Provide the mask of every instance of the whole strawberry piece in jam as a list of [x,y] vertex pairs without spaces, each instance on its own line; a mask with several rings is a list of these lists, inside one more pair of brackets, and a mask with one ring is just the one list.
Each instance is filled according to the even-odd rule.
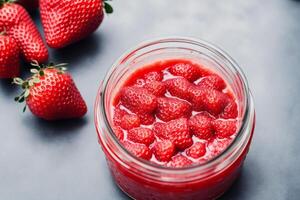
[[161,82],[163,79],[163,73],[160,71],[151,71],[153,72],[148,72],[148,73],[144,75],[144,79],[146,83],[153,82],[153,81],[157,81]]
[[124,110],[119,107],[121,106],[118,106],[114,108],[114,112],[113,119],[114,125],[120,126],[121,124],[122,119],[124,115],[129,114]]
[[167,88],[171,95],[178,97],[182,99],[189,100],[190,98],[189,88],[193,85],[192,84],[184,78],[172,78],[174,79],[170,79],[166,81],[165,80],[165,84]]
[[180,76],[186,79],[191,82],[195,81],[196,80],[201,76],[200,69],[200,68],[190,63],[178,63],[176,64],[175,64],[169,68],[169,72],[172,74],[176,76]]
[[209,151],[208,158],[208,160],[213,158],[218,155],[226,149],[231,143],[233,139],[229,138],[220,139],[216,138],[211,138],[208,143],[207,147]]
[[29,78],[24,81],[19,78],[15,78],[14,81],[15,84],[21,85],[24,90],[22,94],[18,97],[15,100],[21,103],[26,100],[26,104],[34,115],[35,115],[46,120],[55,120],[75,118],[79,118],[85,115],[87,111],[87,107],[71,76],[67,73],[65,73],[65,68],[60,65],[56,65],[51,64],[47,66],[41,67],[36,63],[32,63],[38,69],[32,69],[33,76]]
[[139,127],[141,123],[140,120],[140,119],[137,115],[133,114],[125,114],[121,119],[120,125],[123,129],[127,130],[137,127]]
[[156,97],[147,90],[143,88],[135,87],[126,87],[122,89],[121,94],[121,101],[125,107],[136,113],[150,113],[154,111],[156,109],[157,105],[157,101]]
[[193,141],[190,132],[189,133],[188,120],[185,118],[181,118],[179,119],[173,120],[165,124],[161,123],[155,123],[153,129],[157,136],[163,139],[172,141],[176,147],[180,150],[183,150],[189,147],[193,144]]
[[214,132],[212,124],[213,118],[208,114],[204,113],[200,113],[190,118],[189,123],[189,127],[192,133],[196,136],[201,139],[207,139],[213,136],[214,134]]
[[173,98],[161,97],[162,98],[157,98],[157,109],[156,116],[160,119],[166,122],[168,121],[182,117],[189,117],[191,114],[191,106],[188,102],[181,100]]
[[118,126],[117,127],[113,127],[114,134],[115,134],[118,139],[122,141],[124,138],[124,133],[122,129]]
[[38,30],[33,21],[25,9],[21,5],[13,3],[9,0],[0,1],[0,31],[6,30],[7,35],[15,40],[20,50],[22,55],[28,63],[34,60],[42,63],[48,60],[48,51],[46,47]]
[[164,83],[157,81],[151,81],[153,82],[149,82],[145,84],[144,88],[148,90],[151,93],[156,96],[162,96],[164,95],[166,91],[166,87]]
[[186,150],[186,154],[191,157],[195,159],[199,158],[205,155],[206,151],[206,147],[204,143],[200,142],[198,142],[196,143],[188,149]]
[[153,149],[153,153],[155,156],[157,160],[164,162],[170,161],[173,155],[175,154],[176,150],[175,146],[171,141],[167,140],[163,140],[163,141],[158,142],[154,145]]
[[228,102],[229,97],[225,94],[219,91],[212,89],[203,88],[198,86],[193,86],[189,88],[190,96],[191,94],[191,99],[194,110],[199,111],[207,111],[211,114],[216,116],[221,113],[224,109]]
[[178,168],[188,167],[189,166],[193,164],[193,162],[186,157],[180,154],[175,156],[174,156],[170,162],[168,164],[169,167]]
[[150,149],[145,145],[143,144],[133,143],[126,141],[124,142],[123,143],[124,147],[131,153],[137,157],[140,158],[148,160],[152,157],[152,153]]
[[33,11],[33,10],[38,8],[39,4],[39,0],[17,0],[19,1],[15,1],[20,4],[29,11]]
[[13,38],[8,36],[3,32],[4,33],[0,33],[0,78],[13,78],[17,76],[19,76],[20,70],[20,60],[19,49],[14,39]]
[[150,113],[139,113],[138,115],[140,119],[141,124],[146,125],[150,125],[154,123],[155,121],[155,119],[154,114]]
[[237,103],[234,100],[230,99],[228,103],[225,107],[223,112],[221,113],[220,117],[226,119],[233,119],[238,117]]
[[128,131],[128,136],[127,136],[129,140],[133,142],[138,143],[144,144],[148,146],[152,143],[153,143],[155,139],[153,131],[151,129],[140,127],[136,128],[135,128]]
[[72,1],[68,0],[40,0],[40,10],[42,23],[44,30],[47,43],[50,47],[55,48],[61,48],[80,40],[86,37],[92,33],[98,28],[104,18],[103,7],[107,13],[112,13],[112,8],[107,2],[107,0],[82,0],[78,1],[76,0]]
[[228,120],[218,119],[212,122],[213,128],[215,131],[216,136],[219,138],[225,138],[229,137],[234,134],[236,133],[237,129],[237,120]]
[[213,89],[221,91],[226,87],[226,85],[223,79],[217,75],[209,75],[211,76],[207,76],[200,80],[201,81],[197,84],[201,87],[207,88],[209,89]]

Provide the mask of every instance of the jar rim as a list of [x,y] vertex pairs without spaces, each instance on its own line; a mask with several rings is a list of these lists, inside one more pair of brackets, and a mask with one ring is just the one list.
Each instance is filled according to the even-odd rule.
[[[250,91],[247,80],[241,68],[233,58],[223,50],[217,46],[211,43],[204,40],[188,37],[175,37],[165,37],[148,40],[143,42],[132,48],[128,50],[124,53],[115,61],[110,69],[106,74],[104,79],[98,91],[97,96],[95,103],[94,113],[95,117],[95,123],[98,134],[100,131],[100,127],[98,119],[98,114],[101,114],[103,117],[105,125],[114,144],[120,147],[121,151],[135,163],[140,166],[149,170],[158,170],[165,173],[185,173],[194,172],[210,166],[219,161],[224,157],[239,144],[243,137],[243,133],[245,133],[246,125],[250,118],[251,113],[249,109],[251,105],[250,98],[251,98]],[[113,73],[117,68],[123,62],[132,55],[142,49],[154,45],[162,43],[172,43],[170,42],[183,43],[204,46],[210,51],[220,56],[229,63],[241,78],[242,82],[243,90],[243,94],[245,98],[245,105],[242,118],[241,116],[241,126],[236,136],[229,146],[218,155],[208,161],[204,163],[181,168],[172,168],[152,163],[149,161],[138,158],[133,155],[122,145],[115,135],[112,129],[106,114],[105,99],[105,94],[107,87],[107,85]]]

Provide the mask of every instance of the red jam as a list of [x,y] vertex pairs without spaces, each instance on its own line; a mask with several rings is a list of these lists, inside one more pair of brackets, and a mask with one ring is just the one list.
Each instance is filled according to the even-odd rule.
[[178,59],[174,59],[157,62],[143,67],[131,74],[120,90],[117,94],[113,102],[113,129],[116,136],[127,150],[137,157],[147,160],[158,165],[174,168],[180,168],[205,163],[218,155],[228,147],[236,136],[237,131],[240,124],[238,109],[236,98],[229,86],[223,78],[198,63],[195,63],[188,60]]

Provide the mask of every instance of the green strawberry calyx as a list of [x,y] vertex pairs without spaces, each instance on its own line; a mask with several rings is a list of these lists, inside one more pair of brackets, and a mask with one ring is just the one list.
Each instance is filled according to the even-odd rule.
[[[47,65],[43,65],[45,64],[40,65],[37,61],[32,61],[31,65],[35,68],[29,69],[32,74],[32,76],[24,80],[23,79],[18,77],[14,78],[12,83],[20,86],[23,90],[21,94],[13,99],[17,102],[20,103],[24,103],[30,95],[30,88],[31,88],[36,84],[40,83],[41,79],[39,79],[45,75],[45,70],[48,69],[56,69],[58,74],[64,74],[67,69],[66,66],[69,64],[65,63],[62,63],[58,64],[50,63]],[[24,113],[26,110],[27,105],[26,102],[23,110]]]
[[1,8],[4,4],[9,3],[14,3],[17,1],[15,0],[0,0],[0,6]]
[[104,9],[107,14],[109,14],[113,13],[113,7],[107,2],[112,0],[103,0],[104,5]]

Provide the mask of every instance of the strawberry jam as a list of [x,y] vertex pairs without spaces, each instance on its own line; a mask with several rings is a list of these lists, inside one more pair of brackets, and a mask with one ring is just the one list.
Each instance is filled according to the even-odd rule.
[[114,127],[116,135],[127,150],[136,156],[156,164],[171,167],[179,168],[206,162],[220,154],[229,145],[236,135],[239,126],[238,109],[235,97],[231,89],[220,76],[197,63],[182,59],[174,59],[158,62],[145,66],[138,70],[132,73],[121,88],[113,102],[114,108],[113,119]]
[[95,122],[98,134],[99,142],[106,157],[110,171],[117,185],[129,196],[137,200],[204,200],[215,199],[227,191],[239,174],[251,144],[255,123],[255,114],[253,100],[246,79],[241,70],[234,60],[224,52],[216,47],[206,42],[182,38],[167,38],[143,44],[119,59],[105,78],[98,94],[95,106]]

